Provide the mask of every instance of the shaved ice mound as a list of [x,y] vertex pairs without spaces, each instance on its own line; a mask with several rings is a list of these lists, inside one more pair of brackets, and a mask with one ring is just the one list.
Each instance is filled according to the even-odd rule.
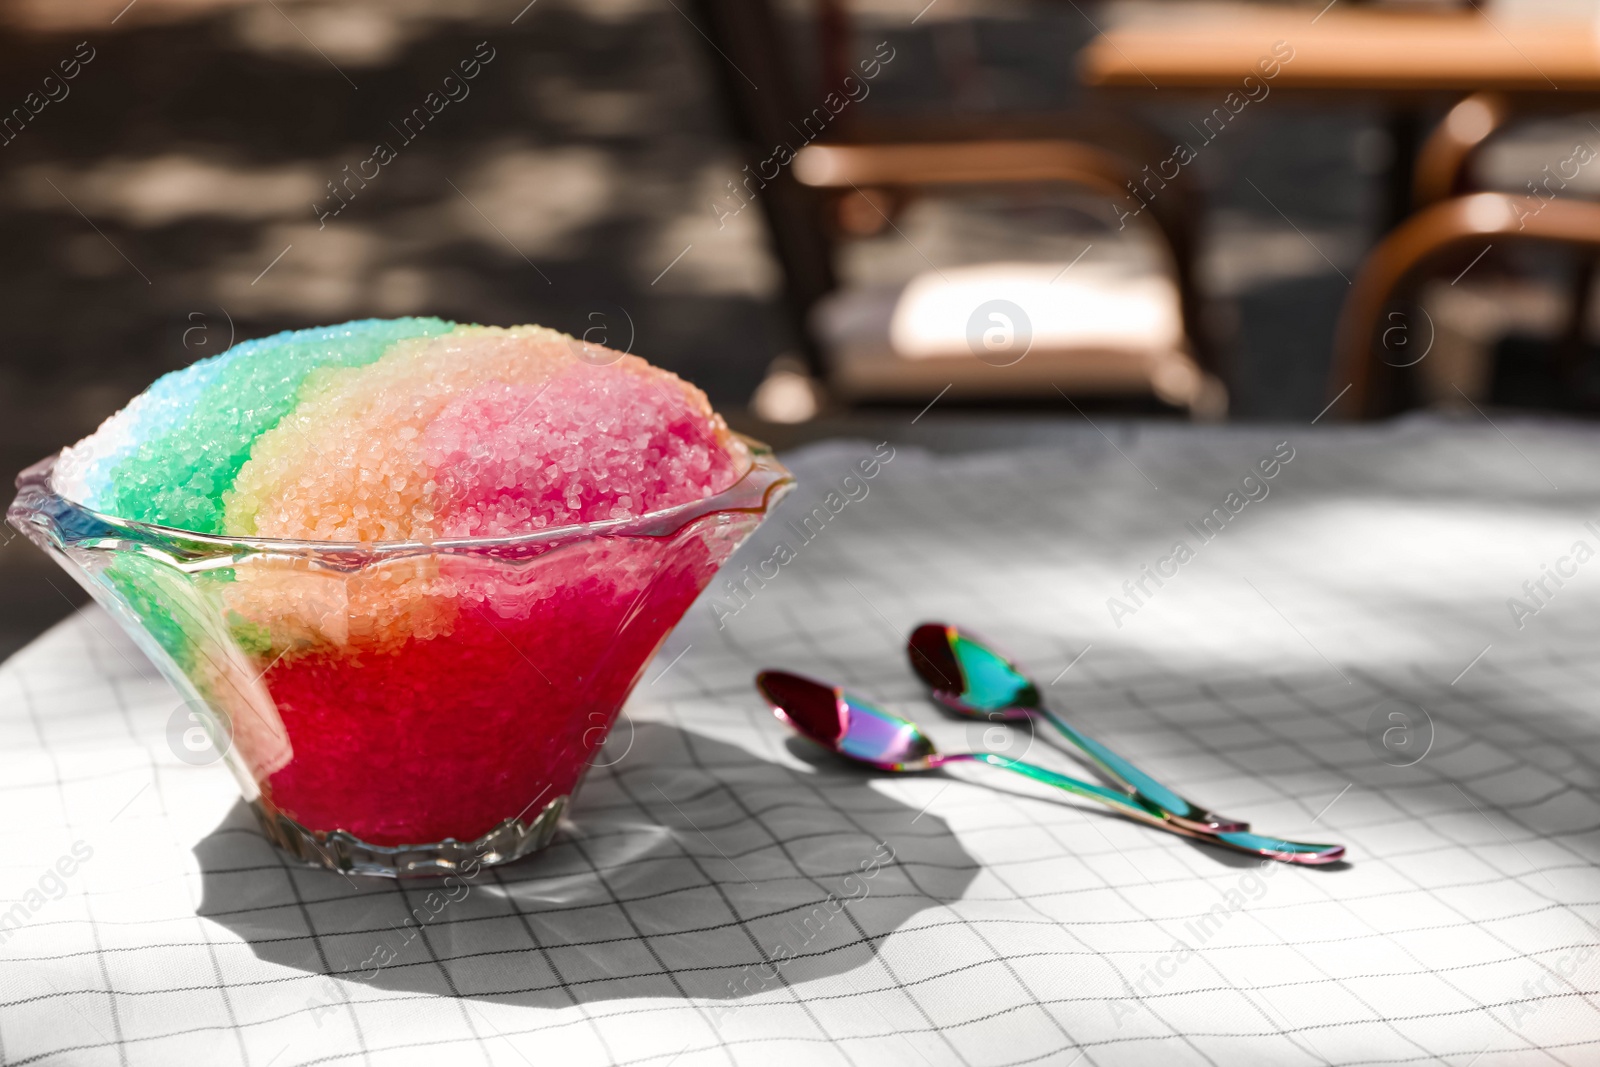
[[435,319],[401,319],[289,332],[250,342],[166,376],[60,458],[54,482],[65,497],[110,515],[202,533],[308,540],[386,541],[518,534],[552,526],[634,517],[723,491],[743,473],[749,458],[700,390],[635,356],[613,353],[613,361],[579,358],[577,340],[549,328],[459,326]]
[[[416,318],[362,321],[254,340],[162,378],[52,464],[45,487],[24,480],[12,520],[65,561],[174,680],[230,726],[230,761],[272,838],[302,857],[327,864],[333,843],[376,873],[441,873],[468,843],[491,841],[502,860],[542,846],[648,659],[715,572],[791,482],[784,470],[730,431],[699,389],[635,356],[607,352],[542,326],[482,327]],[[122,535],[74,539],[99,521]],[[87,509],[61,523],[62,506]]]

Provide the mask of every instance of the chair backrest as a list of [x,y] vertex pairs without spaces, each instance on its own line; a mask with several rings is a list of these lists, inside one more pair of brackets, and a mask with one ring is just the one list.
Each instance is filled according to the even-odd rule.
[[[813,373],[822,376],[825,361],[808,328],[809,311],[836,283],[833,267],[834,237],[820,194],[838,187],[828,175],[849,173],[857,186],[902,187],[969,182],[1059,182],[1086,186],[1121,203],[1124,225],[1134,216],[1154,224],[1170,251],[1182,300],[1185,330],[1201,365],[1214,370],[1210,347],[1203,339],[1194,280],[1196,197],[1188,174],[1180,170],[1174,178],[1158,175],[1159,163],[1141,168],[1132,159],[1163,160],[1162,143],[1128,115],[1095,127],[1088,142],[1062,136],[1069,124],[1053,116],[1045,118],[1053,135],[995,141],[996,116],[981,116],[988,137],[947,128],[930,133],[897,121],[895,130],[869,128],[852,108],[828,126],[826,141],[805,144],[790,164],[767,177],[774,147],[795,140],[794,119],[803,113],[773,0],[687,0],[708,45],[707,54],[750,167],[786,279],[786,304]],[[849,19],[844,0],[816,0],[822,75],[837,86],[851,68]],[[1119,155],[1114,147],[1127,142],[1141,147]],[[1040,123],[1025,123],[1030,134]]]
[[1453,252],[1475,251],[1480,245],[1539,242],[1594,249],[1600,248],[1600,204],[1569,199],[1510,196],[1492,192],[1451,198],[1420,211],[1385,237],[1364,262],[1343,307],[1336,336],[1330,398],[1343,398],[1337,410],[1359,419],[1386,415],[1389,389],[1396,371],[1381,358],[1377,343],[1386,310],[1429,267]]
[[995,140],[942,143],[808,145],[797,154],[794,165],[797,178],[804,184],[819,188],[841,189],[862,186],[908,186],[1005,183],[1058,182],[1083,185],[1111,197],[1123,197],[1127,191],[1124,184],[1132,179],[1128,165],[1106,150],[1087,144],[1062,140]]
[[1431,133],[1418,151],[1413,178],[1412,206],[1418,210],[1465,192],[1467,171],[1473,157],[1486,140],[1510,120],[1513,113],[1509,100],[1501,94],[1482,92],[1470,95],[1458,102]]

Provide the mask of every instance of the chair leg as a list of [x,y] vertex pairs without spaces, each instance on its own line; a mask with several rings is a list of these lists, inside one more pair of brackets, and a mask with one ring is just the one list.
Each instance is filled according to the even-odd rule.
[[789,320],[812,374],[820,379],[825,371],[822,353],[809,328],[809,313],[817,301],[835,287],[831,248],[820,194],[797,183],[789,166],[778,167],[775,176],[767,178],[776,146],[797,140],[788,119],[798,113],[787,55],[783,48],[776,17],[768,0],[690,0],[689,10],[710,47],[705,50],[706,61],[715,76],[725,110],[748,163],[746,175],[757,175],[750,184],[759,187],[759,200],[785,280],[785,302]]
[[1388,233],[1406,219],[1411,213],[1415,169],[1418,155],[1423,143],[1422,119],[1415,106],[1402,103],[1394,105],[1388,116],[1387,127],[1393,155],[1386,179],[1382,207],[1381,232]]
[[1585,356],[1584,347],[1587,322],[1592,302],[1592,294],[1600,259],[1593,251],[1582,250],[1577,268],[1571,279],[1569,318],[1564,332],[1557,344],[1555,366],[1563,385],[1576,395]]

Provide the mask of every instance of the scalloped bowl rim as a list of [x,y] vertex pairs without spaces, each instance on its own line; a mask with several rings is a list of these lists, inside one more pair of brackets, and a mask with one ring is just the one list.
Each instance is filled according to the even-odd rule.
[[[59,504],[62,509],[91,519],[112,531],[126,531],[143,541],[170,544],[181,542],[227,552],[248,551],[268,554],[358,556],[366,557],[530,547],[596,537],[659,537],[674,534],[699,518],[723,512],[766,512],[796,483],[793,475],[779,463],[769,445],[734,431],[730,433],[750,450],[751,464],[744,474],[721,493],[629,518],[563,525],[506,536],[397,541],[341,541],[227,536],[204,533],[101,513],[63,495],[54,487],[52,474],[61,452],[32,465],[17,476],[19,494],[8,510],[13,521],[41,510],[25,499],[30,488]],[[51,523],[60,541],[59,523]]]

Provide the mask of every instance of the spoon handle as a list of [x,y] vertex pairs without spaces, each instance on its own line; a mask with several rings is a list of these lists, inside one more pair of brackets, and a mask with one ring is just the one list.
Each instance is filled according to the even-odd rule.
[[976,762],[1017,773],[1076,795],[1098,801],[1126,816],[1175,834],[1233,850],[1283,862],[1310,865],[1326,864],[1342,859],[1345,850],[1343,845],[1296,842],[1255,833],[1202,831],[1183,825],[1148,799],[1138,795],[1132,796],[1044,768],[993,753],[977,752],[934,756],[929,762],[930,767],[956,762]]
[[1153,804],[1138,797],[994,753],[975,752],[934,756],[930,761],[930,767],[955,762],[977,762],[1012,771],[1079,796],[1098,801],[1124,814],[1160,825],[1166,822],[1165,814]]
[[1076,729],[1049,708],[1040,707],[1041,712],[1058,731],[1087,754],[1110,775],[1171,816],[1179,825],[1205,833],[1248,831],[1250,824],[1213,813],[1179,795],[1106,746]]

